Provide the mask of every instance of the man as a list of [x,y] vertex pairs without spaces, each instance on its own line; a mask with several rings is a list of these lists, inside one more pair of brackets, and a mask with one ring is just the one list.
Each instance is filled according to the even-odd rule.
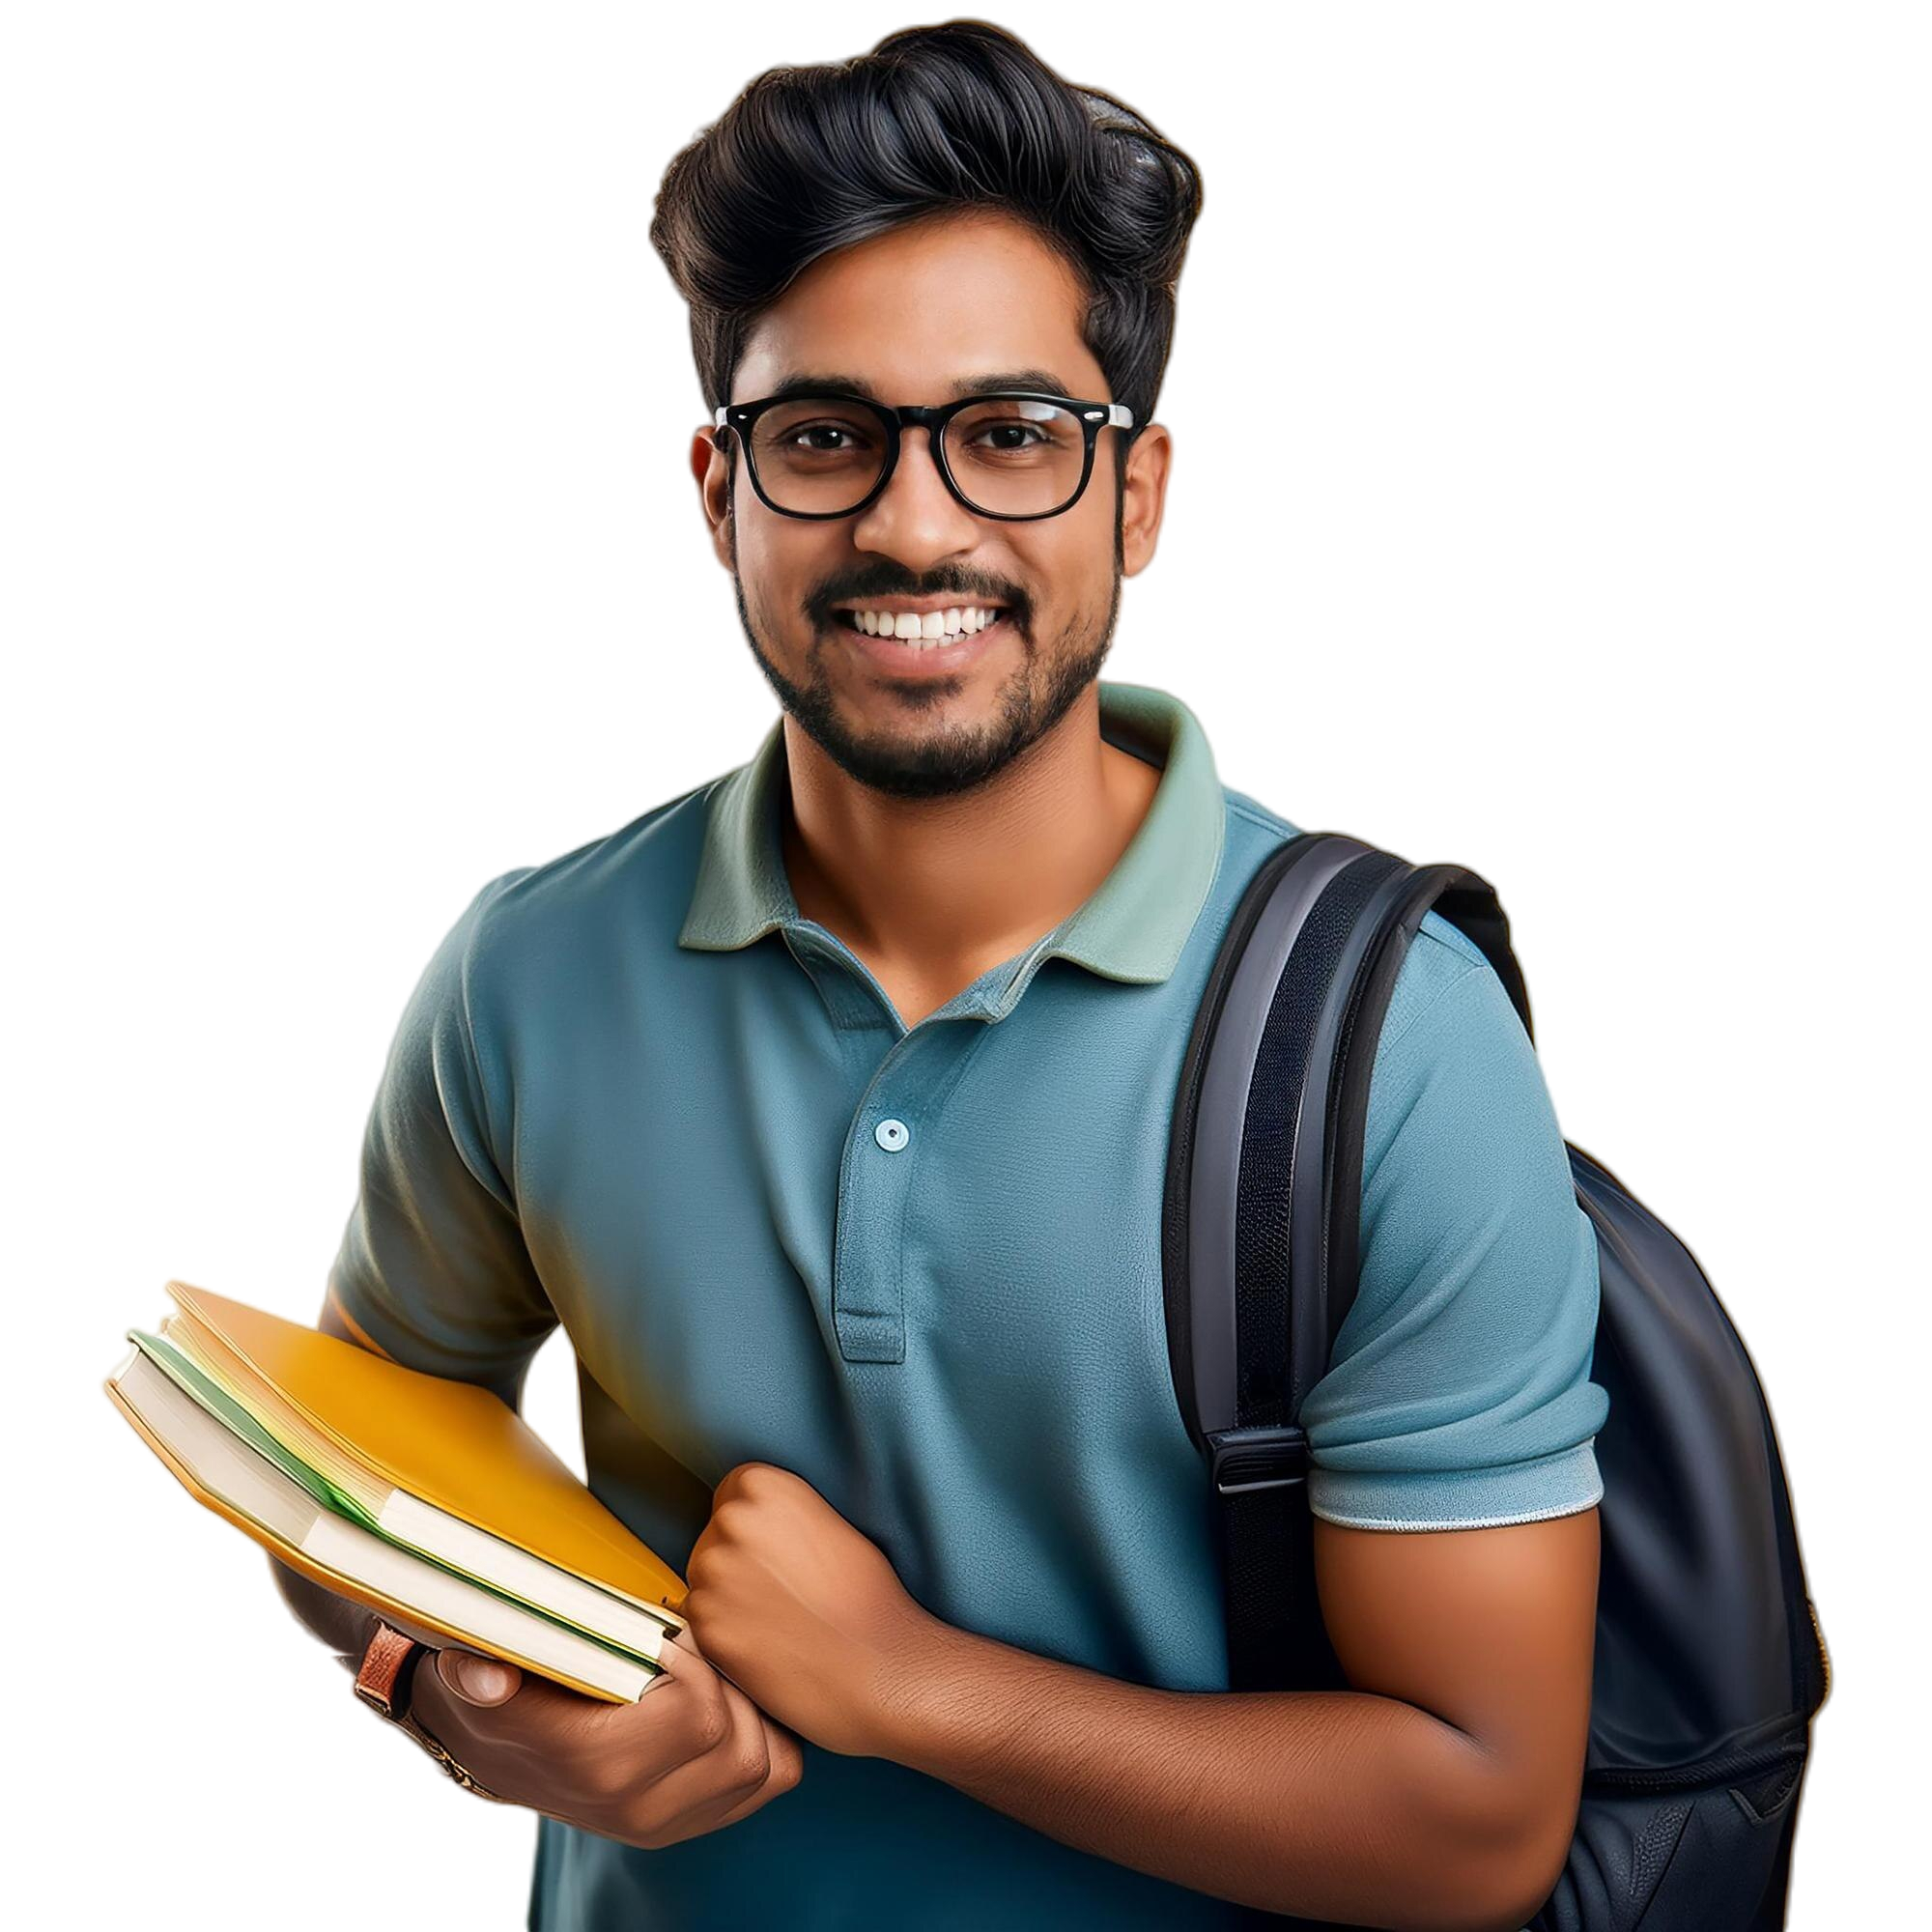
[[[1643,1159],[1616,1130],[1579,997],[1575,952],[1542,845],[1507,819],[1458,819],[1382,786],[1344,786],[1294,749],[1270,739],[1239,663],[1267,663],[1272,648],[1226,639],[1233,655],[1168,636],[1200,603],[1219,501],[1223,333],[1248,249],[1250,150],[1241,119],[1167,50],[1113,34],[1068,0],[1011,0],[977,14],[1013,32],[1057,73],[1132,103],[1195,161],[1205,181],[1161,385],[1161,422],[1171,435],[1171,457],[1153,559],[1122,584],[1108,682],[1145,685],[1181,699],[1207,735],[1225,782],[1292,825],[1348,833],[1417,862],[1469,865],[1496,886],[1536,1015],[1536,1058],[1563,1135],[1595,1153]],[[714,555],[681,456],[710,416],[691,360],[689,306],[647,239],[657,190],[675,154],[769,67],[817,64],[863,54],[884,31],[926,19],[908,0],[838,0],[806,14],[731,20],[708,31],[681,67],[627,114],[612,150],[607,186],[607,281],[646,363],[647,505],[672,604],[689,614],[697,672],[717,710],[584,786],[497,829],[479,829],[438,862],[481,892],[497,842],[522,847],[562,834],[545,859],[613,827],[596,814],[621,797],[639,812],[751,758],[779,714],[776,696],[740,639],[735,583]],[[353,1140],[345,1159],[323,1146],[291,1232],[317,1284],[326,1279],[348,1222],[361,1141]],[[395,975],[411,989],[430,954],[413,950]],[[1296,445],[1296,467],[1317,474],[1326,461],[1316,444]],[[364,1059],[381,1073],[380,1037]]]
[[[747,637],[784,711],[750,763],[561,858],[492,880],[461,917],[417,987],[386,1065],[322,1325],[419,1368],[488,1383],[513,1403],[529,1355],[560,1321],[579,1357],[589,1480],[608,1505],[688,1577],[692,1641],[635,1707],[603,1705],[449,1650],[415,1671],[409,1716],[486,1790],[544,1813],[529,1922],[553,1932],[685,1925],[1236,1924],[1260,1911],[1393,1927],[1520,1927],[1560,1871],[1576,1815],[1587,1726],[1597,1571],[1596,1250],[1531,1047],[1482,955],[1432,913],[1405,960],[1377,1051],[1365,1154],[1361,1289],[1308,1407],[1321,1605],[1350,1690],[1230,1693],[1209,1500],[1166,1364],[1157,1236],[1170,1099],[1203,982],[1244,884],[1293,826],[1218,781],[1199,723],[1165,693],[1099,682],[1122,584],[1154,555],[1173,445],[1151,419],[1199,181],[1186,158],[1106,96],[1073,91],[1001,30],[970,20],[893,35],[863,61],[766,74],[668,171],[653,234],[686,298],[712,420],[693,440],[692,471]],[[375,1620],[283,1572],[291,1602],[355,1663]],[[1216,628],[1239,649],[1249,595]]]
[[[823,64],[865,54],[888,31],[928,19],[907,0],[835,0],[807,14],[731,20],[707,32],[681,66],[627,113],[611,153],[605,198],[605,279],[644,359],[648,508],[673,602],[691,614],[701,677],[715,706],[741,709],[751,732],[743,747],[704,777],[750,758],[779,715],[776,698],[741,644],[733,580],[718,563],[684,469],[684,453],[712,415],[692,362],[692,320],[683,296],[648,240],[657,192],[674,156],[768,68]],[[1161,418],[1174,440],[1155,559],[1123,585],[1112,670],[1124,679],[1128,656],[1192,610],[1200,597],[1213,515],[1223,332],[1248,244],[1248,137],[1236,113],[1166,52],[1112,33],[1068,0],[1010,0],[979,15],[1008,28],[1059,74],[1131,102],[1195,161],[1205,182],[1161,387]],[[705,648],[705,635],[728,639],[728,647]]]

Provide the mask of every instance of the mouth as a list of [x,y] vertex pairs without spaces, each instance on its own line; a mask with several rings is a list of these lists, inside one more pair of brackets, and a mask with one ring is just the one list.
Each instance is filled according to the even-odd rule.
[[[883,611],[839,609],[831,612],[833,627],[850,636],[861,655],[876,666],[901,676],[938,675],[957,671],[1006,640],[1013,626],[1007,606],[966,605],[939,612],[903,614]],[[898,636],[900,630],[918,629],[919,636]]]

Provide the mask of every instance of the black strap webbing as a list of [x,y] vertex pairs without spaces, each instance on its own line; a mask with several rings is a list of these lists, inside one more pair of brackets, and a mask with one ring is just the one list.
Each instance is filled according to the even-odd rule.
[[1305,1435],[1293,1421],[1302,1387],[1314,1385],[1326,1364],[1303,1364],[1297,1378],[1290,1349],[1291,1254],[1289,1240],[1293,1151],[1310,1044],[1345,943],[1376,888],[1405,862],[1379,850],[1352,862],[1334,878],[1303,923],[1277,983],[1258,1050],[1244,1122],[1237,1193],[1236,1258],[1236,1386],[1235,1426],[1209,1441],[1220,1520],[1232,1689],[1340,1688],[1347,1683],[1322,1628],[1315,1588]]

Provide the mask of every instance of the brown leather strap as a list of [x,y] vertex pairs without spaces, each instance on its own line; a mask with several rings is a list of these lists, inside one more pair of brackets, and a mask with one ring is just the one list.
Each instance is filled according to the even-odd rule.
[[477,1781],[413,1717],[410,1709],[413,1674],[428,1648],[379,1619],[361,1661],[355,1686],[356,1696],[409,1735],[439,1763],[446,1774],[464,1788],[494,1803],[508,1802]]
[[400,1721],[408,1713],[414,1662],[423,1646],[379,1619],[358,1669],[355,1685],[356,1694],[393,1721]]

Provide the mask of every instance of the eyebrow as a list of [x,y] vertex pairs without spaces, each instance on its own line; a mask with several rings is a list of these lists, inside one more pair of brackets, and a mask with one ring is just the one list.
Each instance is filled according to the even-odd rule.
[[[1006,390],[1035,390],[1073,399],[1070,390],[1057,373],[1043,368],[1034,367],[992,372],[953,381],[947,400]],[[786,377],[770,394],[774,399],[787,400],[838,390],[858,395],[886,408],[883,397],[866,379],[851,374],[808,372]]]

